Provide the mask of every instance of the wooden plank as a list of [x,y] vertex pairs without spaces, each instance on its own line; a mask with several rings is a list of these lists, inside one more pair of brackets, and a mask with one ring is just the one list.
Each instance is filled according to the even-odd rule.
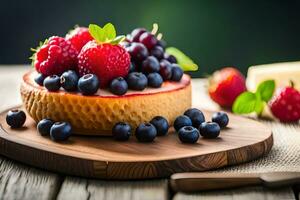
[[135,200],[143,199],[144,200],[161,200],[168,199],[168,189],[167,180],[161,180],[139,181],[130,181],[132,182],[124,181],[112,181],[90,180],[79,178],[67,177],[64,182],[58,195],[58,200],[70,199],[74,200],[91,199],[103,200],[110,199]]
[[187,194],[179,193],[174,196],[173,200],[227,200],[280,200],[292,200],[296,199],[291,188],[286,188],[274,190],[264,189],[261,187],[250,187],[246,188],[228,190],[216,191],[205,192],[194,194]]

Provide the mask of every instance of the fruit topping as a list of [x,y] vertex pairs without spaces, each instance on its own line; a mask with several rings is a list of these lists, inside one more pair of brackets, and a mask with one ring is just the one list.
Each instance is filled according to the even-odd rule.
[[158,60],[153,56],[150,56],[148,57],[143,61],[142,65],[142,69],[141,69],[143,73],[148,74],[146,73],[158,72],[160,68],[160,65]]
[[213,122],[203,122],[199,127],[200,135],[204,137],[205,138],[211,139],[216,138],[219,136],[220,132],[220,127],[217,123]]
[[178,136],[181,142],[184,143],[196,143],[198,141],[199,137],[199,133],[198,129],[197,129],[192,126],[185,126],[181,128],[180,129],[178,132]]
[[184,115],[188,116],[191,120],[192,122],[192,126],[196,128],[199,128],[200,124],[204,122],[205,120],[204,114],[198,109],[196,108],[191,108],[186,111],[185,111]]
[[175,56],[171,55],[170,55],[167,53],[164,54],[164,59],[168,60],[170,63],[177,63],[177,60]]
[[181,68],[176,64],[172,64],[172,73],[171,80],[174,81],[179,82],[181,79],[183,75],[183,72]]
[[152,87],[153,88],[157,88],[161,87],[161,86],[163,82],[163,80],[159,73],[153,72],[155,73],[152,73],[148,74],[147,79],[148,77],[148,86]]
[[129,124],[122,122],[118,122],[120,123],[115,124],[112,130],[112,132],[114,139],[120,141],[124,141],[128,140],[131,134],[131,126]]
[[114,94],[119,95],[123,95],[127,92],[128,88],[128,85],[126,81],[123,77],[119,77],[114,79],[113,79],[111,83],[110,84],[110,91]]
[[155,117],[149,122],[156,128],[157,132],[157,136],[162,136],[167,134],[168,132],[169,126],[168,122],[164,117],[160,116],[157,116]]
[[135,134],[138,141],[143,142],[152,142],[155,138],[157,135],[157,131],[155,127],[155,126],[150,123],[141,123],[136,129]]
[[89,29],[85,27],[76,27],[76,28],[70,31],[66,36],[66,40],[71,42],[71,44],[75,47],[78,52],[80,52],[80,51],[85,44],[93,39],[89,32]]
[[140,91],[144,90],[147,86],[148,82],[147,78],[143,73],[137,72],[133,72],[129,74],[127,78],[128,87],[133,90],[136,90]]
[[150,52],[151,55],[155,57],[159,60],[163,59],[164,57],[164,49],[160,46],[156,46],[152,48]]
[[78,80],[79,79],[77,74],[76,72],[72,70],[69,70],[65,72],[61,75],[60,79],[62,88],[63,87],[66,91],[75,91],[77,90]]
[[217,112],[213,114],[212,117],[212,122],[214,122],[218,124],[221,128],[223,128],[227,126],[229,122],[229,118],[228,115],[224,112]]
[[92,95],[96,93],[98,91],[100,82],[97,76],[93,74],[86,74],[79,79],[78,84],[78,88],[80,92],[84,95]]
[[57,141],[64,141],[68,139],[71,135],[72,133],[72,129],[71,124],[70,124],[67,122],[55,122],[52,126],[50,130],[50,136],[52,140]]
[[49,136],[50,134],[50,130],[52,126],[55,123],[50,119],[44,119],[40,121],[39,122],[37,125],[37,129],[39,133],[43,136]]
[[132,60],[137,63],[141,63],[149,54],[147,48],[141,43],[132,42],[130,46],[126,49],[129,53],[131,57]]
[[167,81],[165,80],[170,80],[172,76],[172,66],[170,62],[166,60],[161,60],[160,64],[160,68],[159,72],[163,79],[163,80]]
[[43,86],[44,79],[46,78],[43,74],[39,73],[38,74],[35,78],[34,76],[34,80],[38,85]]
[[21,128],[24,124],[26,120],[26,115],[24,111],[16,109],[8,111],[7,115],[6,116],[6,121],[8,125],[12,128]]
[[147,47],[148,50],[150,50],[157,44],[157,40],[155,36],[155,35],[152,34],[148,32],[144,32],[144,34],[143,32],[139,38],[139,42],[143,44]]
[[45,88],[50,91],[58,91],[60,89],[61,85],[60,81],[60,77],[56,75],[52,75],[47,77],[46,77],[43,83]]
[[181,128],[185,126],[192,126],[192,122],[190,118],[185,115],[182,115],[178,116],[175,120],[173,125],[176,131],[177,131]]
[[138,28],[134,29],[131,33],[131,41],[134,42],[139,42],[139,39],[142,34],[146,32],[147,32],[147,30],[143,28]]

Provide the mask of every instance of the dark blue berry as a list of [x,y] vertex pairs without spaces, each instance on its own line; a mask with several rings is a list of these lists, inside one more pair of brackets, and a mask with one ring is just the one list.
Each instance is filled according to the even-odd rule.
[[159,72],[163,79],[164,80],[170,80],[172,76],[172,66],[170,62],[166,60],[161,60],[160,64],[160,68]]
[[134,62],[131,62],[130,66],[129,73],[136,71],[136,66]]
[[97,76],[93,74],[86,74],[79,79],[78,84],[78,88],[80,92],[84,95],[92,95],[96,93],[99,87],[99,80]]
[[192,126],[192,122],[190,118],[184,115],[180,115],[182,116],[179,116],[175,119],[174,124],[175,125],[173,125],[176,131],[177,131],[181,128],[185,126]]
[[12,110],[11,110],[7,113],[6,117],[6,121],[8,125],[12,128],[19,128],[23,126],[26,120],[26,115],[24,111],[16,109]]
[[179,82],[181,79],[183,75],[183,70],[176,64],[172,64],[172,75],[171,80],[174,81]]
[[72,133],[72,129],[71,125],[67,122],[57,122],[53,124],[50,130],[50,136],[52,140],[58,141],[62,141],[66,140],[70,137]]
[[199,137],[199,133],[198,129],[197,129],[192,126],[185,126],[181,128],[178,132],[178,136],[181,142],[186,143],[196,143],[198,141]]
[[153,118],[150,122],[154,127],[155,125],[155,127],[157,131],[157,135],[159,136],[166,135],[168,132],[169,126],[168,122],[164,117],[160,116],[157,116]]
[[43,83],[45,88],[50,91],[58,91],[60,89],[61,85],[60,81],[60,77],[56,75],[53,75],[49,76],[45,78]]
[[128,88],[128,84],[127,83],[123,77],[119,77],[114,79],[113,79],[111,83],[110,84],[110,91],[114,94],[119,95],[123,95],[127,92]]
[[49,135],[50,135],[50,130],[52,126],[55,123],[52,120],[48,119],[44,119],[40,121],[39,122],[37,125],[37,129],[40,134],[44,136]]
[[164,50],[166,48],[167,44],[164,40],[158,40],[157,45],[158,46],[162,47]]
[[128,140],[131,134],[131,126],[129,124],[122,122],[118,122],[120,123],[115,124],[112,130],[112,133],[115,140],[123,141]]
[[151,55],[155,57],[159,60],[163,59],[164,57],[164,49],[160,46],[156,46],[152,48],[150,52]]
[[177,60],[175,56],[167,54],[166,52],[164,55],[164,58],[170,62],[171,63],[177,63]]
[[42,74],[40,73],[36,75],[34,79],[34,80],[38,85],[43,86],[44,79],[47,78]]
[[65,72],[61,75],[60,80],[61,78],[61,86],[67,91],[75,91],[77,90],[78,80],[79,79],[77,74],[76,72],[72,70],[69,70]]
[[150,123],[141,123],[136,129],[135,134],[138,141],[143,142],[152,142],[155,138],[157,135],[157,131],[155,127]]
[[128,87],[133,90],[140,90],[138,91],[144,90],[147,86],[148,82],[147,78],[143,73],[137,72],[133,72],[128,74],[127,79]]
[[191,120],[193,125],[193,127],[198,128],[199,128],[200,124],[204,122],[205,122],[205,118],[204,115],[199,109],[195,108],[191,108],[187,110],[186,110],[184,114],[184,115],[188,116]]
[[131,57],[134,61],[139,63],[143,61],[148,55],[149,54],[147,49],[142,43],[138,43],[134,42],[127,48],[126,49],[130,55]]
[[217,112],[213,114],[212,117],[212,122],[217,122],[215,123],[219,124],[220,127],[223,128],[227,126],[229,122],[229,118],[227,114],[224,112]]
[[220,127],[217,123],[213,122],[203,122],[199,127],[200,135],[201,135],[205,138],[211,139],[216,138],[219,136],[220,132]]
[[163,82],[163,80],[161,76],[159,75],[161,74],[159,74],[155,72],[156,73],[152,73],[148,74],[147,79],[148,77],[148,86],[155,88],[157,88],[161,87],[161,86]]
[[143,73],[147,73],[158,72],[160,67],[159,62],[154,56],[150,56],[146,58],[142,63],[142,69],[141,69]]

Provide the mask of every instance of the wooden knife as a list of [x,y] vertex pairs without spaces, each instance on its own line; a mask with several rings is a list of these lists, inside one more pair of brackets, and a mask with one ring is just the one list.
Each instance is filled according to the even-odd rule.
[[222,189],[233,188],[237,187],[258,185],[263,186],[270,188],[274,188],[279,187],[300,183],[300,172],[279,172],[257,173],[210,173],[200,172],[194,173],[177,173],[172,175],[170,179],[170,185],[174,192],[187,192],[185,193],[194,192],[207,190]]

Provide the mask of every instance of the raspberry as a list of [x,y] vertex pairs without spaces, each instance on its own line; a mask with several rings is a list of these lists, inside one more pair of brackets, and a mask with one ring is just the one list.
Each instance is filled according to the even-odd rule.
[[49,38],[41,47],[36,50],[36,52],[33,57],[34,61],[34,65],[36,70],[46,76],[55,75],[59,75],[65,71],[69,70],[70,69],[75,69],[77,64],[77,58],[78,52],[68,40],[67,42],[64,38],[56,36],[54,36]]
[[93,39],[89,32],[88,28],[84,27],[76,27],[76,28],[72,30],[67,34],[65,38],[66,40],[71,42],[72,45],[76,48],[79,53],[80,51],[85,44]]
[[276,94],[271,100],[269,103],[270,108],[274,116],[280,120],[282,122],[295,122],[299,120],[300,118],[300,95],[299,91],[298,91],[292,87],[284,87],[286,88],[279,89]]

